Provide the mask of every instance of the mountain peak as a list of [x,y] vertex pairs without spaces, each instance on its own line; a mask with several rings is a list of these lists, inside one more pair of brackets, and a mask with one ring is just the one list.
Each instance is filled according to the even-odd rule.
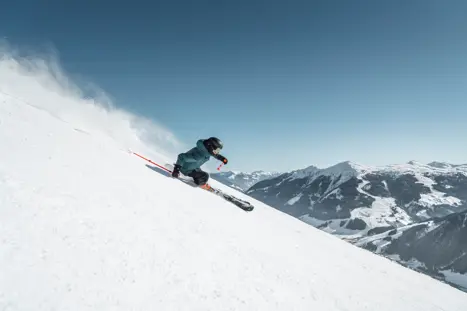
[[356,176],[364,172],[370,171],[371,169],[370,167],[362,165],[358,163],[350,161],[344,161],[324,169],[320,171],[321,174],[326,175],[338,176],[339,175],[352,176]]
[[335,169],[343,171],[350,171],[348,170],[357,171],[368,170],[369,168],[370,167],[351,161],[344,161],[339,163],[338,163],[335,165],[328,168],[326,169],[328,170],[332,169],[334,170]]
[[317,175],[323,175],[332,177],[336,177],[341,176],[341,183],[353,177],[358,176],[364,172],[371,170],[369,167],[350,161],[345,161],[323,169],[318,168],[315,166],[310,166],[304,169],[298,170],[293,172],[289,178],[294,179],[310,178],[314,179]]

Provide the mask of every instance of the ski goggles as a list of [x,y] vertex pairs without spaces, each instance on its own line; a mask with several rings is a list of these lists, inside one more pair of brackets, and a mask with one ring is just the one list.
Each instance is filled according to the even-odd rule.
[[215,148],[217,149],[213,149],[212,153],[213,151],[213,154],[217,154],[216,155],[220,153],[221,149],[222,148]]

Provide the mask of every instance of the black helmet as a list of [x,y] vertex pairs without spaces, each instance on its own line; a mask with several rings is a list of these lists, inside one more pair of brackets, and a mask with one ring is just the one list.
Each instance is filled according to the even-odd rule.
[[216,155],[220,153],[220,151],[223,147],[223,142],[219,139],[215,137],[210,137],[209,139],[205,140],[205,145],[210,154]]

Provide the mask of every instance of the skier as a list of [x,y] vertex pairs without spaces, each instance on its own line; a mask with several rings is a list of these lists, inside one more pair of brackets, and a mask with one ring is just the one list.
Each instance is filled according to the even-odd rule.
[[209,160],[211,156],[227,165],[228,160],[219,153],[223,147],[223,144],[221,140],[215,137],[211,137],[207,139],[199,139],[197,142],[195,147],[184,153],[179,154],[171,176],[178,179],[180,172],[184,175],[191,177],[195,183],[205,189],[210,189],[210,187],[207,183],[210,175],[199,168]]

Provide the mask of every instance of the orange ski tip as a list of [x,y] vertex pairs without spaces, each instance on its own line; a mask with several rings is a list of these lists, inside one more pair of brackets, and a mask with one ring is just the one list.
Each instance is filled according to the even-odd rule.
[[204,189],[208,190],[212,187],[208,184],[203,185],[199,186]]

